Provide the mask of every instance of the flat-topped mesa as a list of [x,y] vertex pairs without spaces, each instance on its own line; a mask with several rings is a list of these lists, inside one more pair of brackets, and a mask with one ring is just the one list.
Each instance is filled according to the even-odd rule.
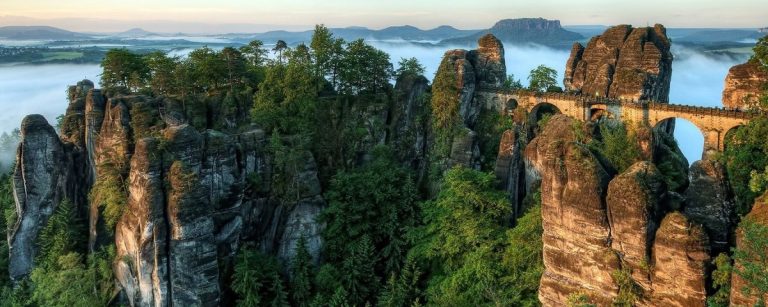
[[638,100],[651,100],[663,102],[668,102],[673,57],[670,51],[670,42],[666,35],[665,27],[657,24],[653,27],[634,28],[628,25],[620,25],[609,28],[601,35],[592,38],[585,48],[579,43],[574,44],[566,67],[564,83],[567,90],[593,96]]
[[768,71],[761,69],[760,64],[754,61],[748,61],[747,63],[741,64],[731,67],[725,81],[725,85],[722,96],[722,102],[725,107],[744,110],[753,108],[758,104],[763,92],[765,86],[768,82]]

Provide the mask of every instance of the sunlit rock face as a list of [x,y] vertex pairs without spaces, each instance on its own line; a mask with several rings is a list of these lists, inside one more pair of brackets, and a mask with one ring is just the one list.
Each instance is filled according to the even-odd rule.
[[756,107],[764,90],[763,86],[768,82],[768,71],[760,67],[759,63],[750,60],[749,62],[731,67],[726,77],[722,98],[722,102],[725,107],[745,110]]
[[672,68],[672,55],[670,51],[670,42],[666,35],[666,30],[661,24],[653,27],[636,28],[626,25],[620,25],[609,28],[601,35],[592,38],[585,48],[579,43],[574,43],[566,68],[564,81],[566,90],[579,92],[586,95],[603,97],[639,100],[651,100],[664,102],[668,101]]
[[707,266],[711,259],[709,255],[709,243],[705,230],[699,225],[692,222],[682,214],[678,212],[674,212],[667,215],[663,220],[657,232],[653,247],[653,254],[651,262],[653,266],[651,275],[652,289],[647,296],[648,306],[678,306],[682,307],[693,306],[706,306],[707,293],[706,292]]
[[620,258],[611,248],[610,238],[611,234],[606,208],[605,197],[610,179],[610,175],[598,160],[586,147],[576,141],[576,136],[572,129],[574,120],[563,115],[555,115],[540,134],[526,148],[526,159],[531,160],[541,175],[541,192],[543,232],[543,255],[545,270],[540,283],[539,294],[540,301],[546,306],[563,306],[572,292],[588,291],[592,300],[607,305],[618,292],[610,274],[621,267]]

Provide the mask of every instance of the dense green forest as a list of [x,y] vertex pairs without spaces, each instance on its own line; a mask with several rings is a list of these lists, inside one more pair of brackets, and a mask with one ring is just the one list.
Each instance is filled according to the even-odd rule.
[[[387,54],[359,40],[348,42],[334,37],[326,27],[317,25],[310,44],[290,47],[281,41],[269,51],[258,40],[240,48],[199,48],[183,59],[158,52],[141,55],[122,49],[109,50],[104,58],[101,85],[109,94],[136,94],[172,97],[184,104],[195,128],[239,131],[254,123],[270,134],[269,150],[275,157],[275,191],[287,200],[297,193],[286,175],[295,171],[307,151],[317,158],[327,206],[318,221],[324,224],[321,263],[312,263],[304,238],[299,242],[297,255],[289,262],[281,262],[273,255],[262,253],[258,247],[246,245],[238,252],[230,287],[240,306],[539,306],[537,291],[543,270],[541,200],[538,190],[525,196],[522,215],[512,224],[509,197],[500,189],[491,171],[495,157],[488,157],[480,170],[456,167],[430,172],[429,185],[418,181],[416,173],[398,161],[391,147],[376,146],[365,160],[358,157],[366,144],[363,119],[372,105],[394,103],[392,80],[424,74],[424,68],[414,59],[401,59],[396,70]],[[64,199],[40,234],[38,264],[28,280],[12,286],[5,270],[0,270],[3,285],[0,306],[98,306],[111,304],[115,289],[112,265],[114,245],[89,254],[86,245],[86,221],[78,219],[70,202]],[[736,131],[721,159],[727,165],[742,216],[768,185],[768,119],[761,118]],[[731,272],[742,275],[763,293],[768,292],[765,267],[751,256],[765,248],[766,227],[744,220],[750,250],[737,250],[718,258],[714,284],[721,289],[710,300],[714,307],[726,302]],[[430,93],[432,127],[436,139],[429,161],[437,161],[447,155],[449,140],[458,133],[455,76],[446,68],[435,79]],[[601,124],[602,138],[586,142],[621,172],[640,157],[632,127]],[[121,212],[123,182],[106,180],[96,184],[90,197],[104,203],[107,223],[112,228]],[[6,231],[17,221],[10,178],[5,174],[0,179],[0,202],[5,216],[1,230]],[[555,71],[542,65],[530,73],[528,91],[560,91]],[[512,123],[486,114],[480,122],[487,145],[497,148],[500,135]],[[135,134],[143,134],[153,123],[141,121],[141,110],[131,110]],[[757,46],[754,60],[768,66],[768,45],[764,38]],[[204,115],[213,108],[223,118],[236,118],[234,122],[206,119]],[[0,265],[7,266],[8,242],[1,242]],[[521,89],[520,81],[510,76],[505,85],[511,89]],[[749,265],[733,270],[731,257]],[[573,306],[589,305],[574,295]],[[546,117],[535,124],[546,126]]]

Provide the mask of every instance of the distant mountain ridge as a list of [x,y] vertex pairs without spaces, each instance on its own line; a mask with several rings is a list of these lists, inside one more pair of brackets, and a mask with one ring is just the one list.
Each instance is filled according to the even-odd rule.
[[576,41],[584,39],[583,35],[578,33],[566,30],[561,25],[559,20],[549,20],[542,18],[519,18],[517,19],[505,19],[498,22],[491,28],[465,37],[454,38],[443,40],[441,44],[471,45],[484,35],[490,33],[497,37],[500,41],[514,43],[533,43],[551,47],[564,48],[569,48]]
[[[348,40],[352,40],[362,38],[376,40],[396,40],[400,39],[405,40],[438,42],[445,39],[466,36],[477,32],[480,30],[463,30],[457,29],[451,26],[444,25],[431,29],[425,30],[409,25],[402,26],[391,26],[383,29],[377,30],[361,27],[330,28],[334,36]],[[278,40],[283,40],[290,44],[303,43],[308,43],[311,39],[313,30],[295,32],[279,30],[261,33],[251,34],[238,33],[226,35],[242,41],[257,39],[264,41],[266,43],[273,43]]]
[[47,26],[5,26],[0,28],[0,37],[7,39],[20,40],[33,40],[37,39],[44,40],[54,40],[77,39],[84,39],[91,38],[91,36],[84,34],[65,30],[58,28]]

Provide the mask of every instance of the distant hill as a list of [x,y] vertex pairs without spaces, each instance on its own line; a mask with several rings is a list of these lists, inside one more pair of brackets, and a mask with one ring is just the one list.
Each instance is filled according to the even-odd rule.
[[6,26],[4,27],[0,27],[0,37],[7,39],[18,40],[60,40],[83,39],[91,38],[90,36],[57,28],[46,26]]
[[473,46],[480,37],[488,33],[492,34],[504,42],[517,43],[533,43],[558,48],[570,48],[574,41],[582,40],[585,37],[581,34],[563,29],[559,20],[548,20],[541,18],[522,18],[518,19],[507,19],[499,21],[490,29],[478,32],[468,36],[443,40],[440,44],[461,45]]
[[702,43],[733,42],[757,40],[763,36],[759,31],[748,29],[699,29],[697,30],[689,29],[685,32],[678,30],[679,32],[673,30],[671,34],[683,34],[678,37],[672,36],[674,41],[679,42]]
[[[393,26],[378,30],[369,29],[364,27],[330,28],[331,32],[337,37],[347,40],[352,40],[360,38],[378,40],[391,40],[430,41],[437,42],[445,39],[459,37],[468,35],[478,32],[478,30],[460,30],[450,26],[442,26],[432,29],[424,30],[412,26],[407,25],[403,26]],[[290,44],[303,43],[308,43],[311,39],[313,31],[310,30],[306,31],[295,32],[285,31],[271,31],[263,33],[253,34],[232,34],[228,35],[242,41],[257,39],[264,41],[266,43],[273,43],[278,40],[283,40]]]
[[132,28],[132,29],[112,35],[115,37],[128,38],[146,37],[147,36],[158,35],[155,33],[149,32],[143,29],[139,28]]

